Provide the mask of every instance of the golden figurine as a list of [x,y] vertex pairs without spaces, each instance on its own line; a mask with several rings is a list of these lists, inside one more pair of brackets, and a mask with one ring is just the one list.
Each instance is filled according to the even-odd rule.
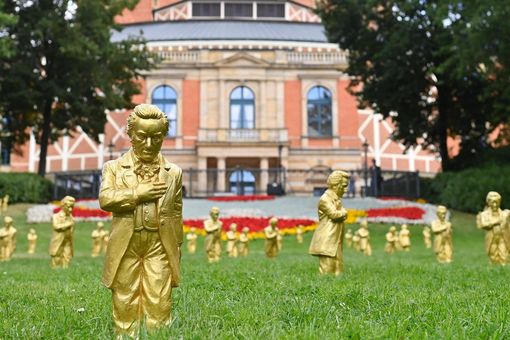
[[372,249],[370,241],[370,234],[368,228],[368,222],[365,220],[361,222],[359,232],[359,238],[360,236],[359,245],[360,250],[364,255],[368,256],[372,256]]
[[397,230],[395,226],[391,226],[388,233],[387,232],[385,236],[386,240],[385,248],[384,249],[387,254],[392,254],[395,252],[396,248],[396,244],[398,240]]
[[279,242],[278,240],[279,230],[277,226],[278,220],[276,217],[272,217],[269,222],[271,224],[264,229],[265,241],[264,247],[265,253],[268,258],[273,258],[277,256],[279,251]]
[[196,233],[196,228],[192,226],[186,236],[187,243],[187,247],[188,253],[193,254],[196,252],[197,240],[198,237]]
[[66,196],[61,201],[61,211],[53,215],[52,222],[52,234],[50,244],[49,253],[51,257],[51,268],[68,268],[74,253],[73,252],[73,244],[74,220],[72,216],[72,211],[76,200],[70,196]]
[[161,147],[169,128],[169,121],[165,115],[157,106],[142,104],[134,108],[127,120],[127,134],[131,140],[132,148],[119,158],[104,164],[99,200],[102,209],[113,213],[113,217],[102,277],[103,284],[112,290],[113,316],[117,333],[135,336],[142,321],[149,331],[171,323],[171,302],[172,288],[178,286],[180,281],[180,262],[183,239],[182,208],[182,170],[176,165],[168,162],[161,154]]
[[319,200],[318,209],[319,224],[313,235],[309,250],[310,255],[319,256],[319,272],[322,274],[332,274],[339,275],[343,270],[343,256],[342,252],[343,242],[344,222],[347,217],[347,211],[342,204],[342,197],[346,191],[349,183],[349,174],[338,170],[331,173],[327,180],[327,184],[328,188]]
[[107,250],[107,248],[109,241],[109,236],[110,238],[109,231],[107,230],[103,230],[103,235],[104,235],[102,239],[101,246],[101,252],[102,254],[106,254]]
[[204,229],[207,233],[205,239],[205,249],[207,254],[208,262],[211,263],[217,262],[220,260],[221,252],[221,234],[223,226],[223,222],[218,219],[220,211],[218,207],[212,207],[210,210],[210,219],[204,221]]
[[411,244],[410,235],[411,235],[409,230],[407,224],[403,224],[399,233],[399,243],[401,250],[406,251],[410,251]]
[[36,233],[35,229],[31,228],[27,236],[28,244],[28,254],[34,254],[38,237],[37,233]]
[[283,246],[283,235],[282,231],[278,229],[277,238],[277,242],[278,252],[280,252],[282,250]]
[[4,221],[4,227],[0,229],[0,261],[9,261],[16,248],[16,238],[17,230],[13,226],[13,219],[9,216],[5,216]]
[[104,228],[104,223],[102,222],[98,222],[97,225],[97,229],[93,230],[92,235],[91,233],[92,241],[92,257],[96,257],[100,255],[103,248],[104,239],[107,233],[103,228]]
[[296,237],[297,243],[302,244],[303,242],[303,236],[304,232],[303,227],[302,225],[299,225],[296,230]]
[[356,230],[354,233],[353,237],[352,235],[352,246],[355,251],[360,251],[360,241],[361,239],[359,234],[359,230]]
[[486,231],[485,242],[485,249],[490,259],[491,263],[505,265],[508,260],[510,245],[510,210],[503,210],[500,208],[502,199],[499,193],[492,191],[487,194],[486,201],[486,208],[477,215],[477,227]]
[[432,232],[434,233],[434,251],[436,254],[436,258],[438,262],[443,263],[451,263],[453,254],[452,233],[452,227],[450,222],[446,220],[447,213],[447,209],[445,206],[439,205],[436,212],[438,219],[433,221],[431,225]]
[[426,226],[428,227],[424,227],[422,234],[423,234],[425,247],[428,249],[430,249],[432,245],[431,238],[431,231],[430,227]]
[[229,257],[237,258],[238,256],[238,242],[237,225],[233,222],[230,226],[230,230],[226,233],[227,241],[227,248],[226,250]]
[[239,255],[243,257],[247,256],[249,252],[249,229],[248,227],[244,227],[241,234],[239,238]]
[[9,196],[7,193],[3,198],[1,204],[2,202],[1,209],[3,211],[7,211],[8,208]]
[[353,244],[353,236],[352,229],[348,229],[344,236],[345,238],[346,247],[351,248]]

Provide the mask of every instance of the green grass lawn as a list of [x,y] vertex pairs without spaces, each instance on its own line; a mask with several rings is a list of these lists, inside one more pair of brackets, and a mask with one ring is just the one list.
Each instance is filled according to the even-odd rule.
[[[184,254],[182,265],[182,286],[173,292],[173,325],[147,338],[222,339],[238,338],[267,339],[411,338],[493,339],[510,337],[510,303],[509,286],[510,268],[490,266],[483,250],[483,232],[475,229],[474,216],[455,212],[453,219],[454,231],[454,263],[447,265],[436,264],[433,252],[424,248],[420,227],[411,227],[413,247],[411,253],[384,254],[383,249],[387,225],[371,225],[374,256],[366,257],[349,249],[345,250],[345,273],[340,277],[322,277],[318,275],[318,260],[306,253],[311,234],[306,235],[304,244],[300,245],[291,237],[284,238],[283,252],[275,261],[264,258],[262,240],[252,241],[250,257],[234,259],[223,258],[219,264],[207,265],[201,241],[197,255]],[[0,264],[0,339],[61,339],[105,339],[113,337],[110,292],[101,286],[99,280],[102,268],[102,258],[92,259],[90,234],[95,223],[79,223],[75,232],[75,257],[69,270],[50,270],[47,252],[50,234],[50,224],[35,225],[39,238],[36,255],[28,256],[26,234],[30,227],[24,223],[24,205],[10,207],[9,213],[14,216],[18,233],[18,248],[12,261]]]

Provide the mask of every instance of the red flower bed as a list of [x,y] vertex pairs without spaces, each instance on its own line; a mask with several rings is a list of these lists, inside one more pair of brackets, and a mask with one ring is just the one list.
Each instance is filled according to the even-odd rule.
[[[73,217],[82,218],[108,218],[112,215],[110,214],[112,213],[104,211],[100,209],[91,209],[80,207],[74,207],[72,214]],[[56,213],[59,212],[62,208],[58,207],[53,210],[55,214]]]
[[422,219],[423,215],[425,214],[425,210],[417,207],[402,207],[398,208],[387,208],[367,209],[367,217],[399,217],[413,220],[417,220]]
[[253,195],[249,196],[222,196],[208,197],[208,200],[215,201],[222,201],[226,202],[237,201],[248,201],[267,200],[271,200],[275,199],[275,196],[265,195]]
[[[219,219],[223,222],[223,230],[227,231],[232,223],[236,223],[239,231],[240,230],[245,227],[249,228],[251,232],[258,232],[262,230],[269,225],[270,217],[228,217]],[[282,219],[278,219],[277,226],[282,229],[294,228],[299,225],[306,226],[314,225],[316,222],[310,219]],[[183,221],[183,224],[188,227],[194,227],[198,229],[203,229],[203,220],[199,219],[189,219]]]

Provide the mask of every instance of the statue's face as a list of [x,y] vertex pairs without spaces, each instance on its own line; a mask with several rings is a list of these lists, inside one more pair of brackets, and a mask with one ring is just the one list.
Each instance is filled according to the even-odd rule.
[[134,122],[131,134],[131,141],[134,152],[137,157],[143,161],[148,162],[153,162],[157,157],[162,145],[164,138],[164,134],[163,132],[164,126],[161,119],[139,119]]
[[500,200],[496,197],[490,197],[488,201],[488,206],[492,209],[490,210],[497,211],[500,207]]
[[446,211],[439,210],[438,212],[437,210],[437,215],[440,221],[444,221],[446,217]]
[[345,193],[347,189],[349,181],[347,179],[343,178],[334,188],[335,191],[339,197],[342,197]]
[[74,207],[74,202],[68,201],[67,201],[63,204],[62,209],[68,217],[71,213]]
[[219,212],[213,211],[211,212],[210,213],[210,217],[215,221],[217,220],[219,216]]
[[275,220],[271,220],[270,223],[271,227],[274,229],[277,225],[277,221]]

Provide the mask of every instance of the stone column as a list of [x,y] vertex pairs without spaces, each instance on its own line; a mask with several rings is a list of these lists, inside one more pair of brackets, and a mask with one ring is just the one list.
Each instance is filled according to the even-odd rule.
[[226,159],[223,157],[218,157],[217,160],[217,188],[218,192],[225,192],[226,190]]
[[259,190],[263,193],[265,193],[267,189],[267,185],[269,182],[269,175],[268,170],[269,166],[268,158],[261,158],[260,161],[260,185]]
[[198,178],[198,188],[195,190],[200,194],[205,193],[207,190],[207,158],[205,157],[199,157],[198,160],[198,171],[199,169]]

